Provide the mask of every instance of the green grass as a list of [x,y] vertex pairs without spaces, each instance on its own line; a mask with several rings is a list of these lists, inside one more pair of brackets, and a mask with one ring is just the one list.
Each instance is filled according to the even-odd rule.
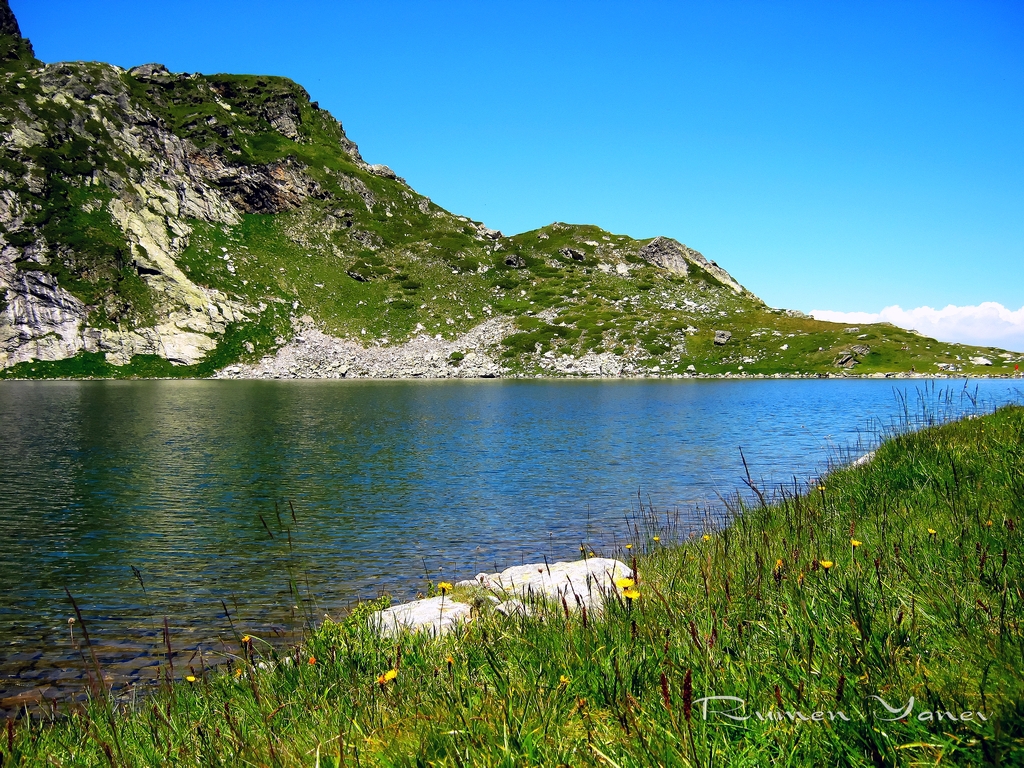
[[[679,542],[677,530],[649,512],[632,546],[641,596],[633,602],[614,597],[602,618],[567,614],[557,605],[534,617],[510,619],[484,613],[462,631],[436,641],[419,635],[382,641],[366,629],[366,614],[383,603],[366,603],[347,618],[321,623],[298,648],[276,648],[262,641],[236,644],[230,667],[175,669],[181,680],[137,701],[111,703],[102,697],[54,722],[12,725],[3,765],[460,765],[1019,765],[1024,751],[1024,626],[1022,515],[1024,511],[1024,408],[1008,407],[993,414],[895,437],[882,445],[869,466],[837,470],[803,494],[784,493],[748,508],[733,507],[733,525]],[[740,697],[750,719],[740,722],[711,711],[705,721],[699,700],[709,695]],[[894,720],[873,695],[902,710],[914,698],[909,718]],[[398,670],[393,681],[378,681],[390,669]]]

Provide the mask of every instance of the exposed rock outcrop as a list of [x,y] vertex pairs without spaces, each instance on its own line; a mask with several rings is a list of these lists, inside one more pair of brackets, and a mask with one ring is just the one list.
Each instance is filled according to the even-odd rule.
[[0,286],[8,286],[6,304],[0,317],[0,368],[26,360],[57,360],[74,355],[87,346],[82,330],[88,311],[82,302],[57,285],[56,278],[44,272],[13,270],[13,262],[0,256]]
[[743,293],[743,287],[727,272],[712,261],[707,260],[701,253],[667,237],[656,237],[640,249],[639,255],[646,261],[676,274],[687,275],[691,265],[697,266],[737,293]]
[[[229,323],[243,321],[252,311],[243,301],[194,282],[178,265],[196,221],[235,227],[245,214],[275,214],[327,196],[294,157],[265,163],[238,162],[216,144],[204,147],[179,135],[132,90],[131,80],[162,87],[187,82],[194,76],[173,74],[160,64],[147,64],[128,71],[102,64],[64,63],[42,67],[28,86],[12,121],[0,138],[0,149],[5,157],[0,212],[0,368],[31,360],[59,360],[84,351],[105,353],[108,361],[121,366],[138,354],[159,355],[176,364],[194,364],[212,350]],[[287,138],[298,139],[299,102],[285,90],[284,97],[260,101],[252,110]],[[21,37],[16,22],[5,0],[0,0],[0,34]],[[131,300],[118,296],[128,266],[141,282]],[[49,195],[50,212],[41,219],[35,197]],[[99,233],[92,243],[73,233],[84,225]],[[218,100],[231,89],[195,84]],[[362,162],[353,142],[343,140],[355,162]],[[56,121],[49,105],[59,105],[65,116]],[[82,135],[94,138],[93,146],[81,143]],[[48,147],[60,147],[60,154],[48,155]],[[71,224],[84,214],[89,224]],[[239,110],[222,101],[226,113]],[[82,159],[64,161],[70,152]]]
[[20,28],[16,18],[9,6],[8,0],[0,0],[0,35],[9,35],[17,39],[22,39]]

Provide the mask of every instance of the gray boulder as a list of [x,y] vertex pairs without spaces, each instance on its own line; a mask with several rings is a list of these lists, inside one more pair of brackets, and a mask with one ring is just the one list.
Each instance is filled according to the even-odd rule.
[[128,73],[137,79],[142,80],[160,82],[169,82],[172,77],[172,73],[167,69],[165,65],[158,63],[150,63],[131,68]]
[[364,169],[370,173],[381,178],[394,179],[398,178],[396,173],[386,165],[382,164],[367,164]]

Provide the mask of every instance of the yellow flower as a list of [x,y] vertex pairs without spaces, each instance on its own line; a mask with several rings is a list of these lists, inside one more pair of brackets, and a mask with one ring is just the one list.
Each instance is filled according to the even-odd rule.
[[396,669],[392,668],[378,677],[377,681],[380,686],[385,686],[392,681],[397,677],[398,673]]
[[820,565],[823,569],[827,571],[833,567],[834,563],[828,560],[820,560]]
[[627,550],[631,550],[633,546],[632,544],[626,544],[625,547]]
[[781,559],[777,559],[775,566],[776,571],[777,570],[781,570],[782,569],[784,565],[784,561],[780,558]]
[[446,662],[450,668],[454,663],[454,658],[450,655],[446,657]]
[[851,546],[854,548],[861,546],[863,542],[859,540],[852,538],[851,537],[850,543],[851,541]]
[[935,536],[937,532],[935,529],[929,528],[928,527],[927,531],[930,536]]
[[706,533],[703,537],[704,542],[705,541],[709,541],[711,540],[711,536],[707,534]]
[[634,588],[628,588],[623,591],[623,596],[630,600],[634,600],[640,598],[640,592]]
[[596,554],[592,551],[588,553],[590,557],[594,557],[595,555]]
[[803,582],[804,582],[805,574],[801,572],[798,577],[797,582],[798,580],[798,585],[802,586]]
[[251,637],[248,635],[246,635],[241,638],[241,642],[244,644],[248,643],[251,641]]
[[615,580],[615,585],[621,589],[631,588],[635,586],[635,580],[631,578],[625,577],[621,577]]
[[440,582],[437,584],[437,588],[442,594],[445,594],[453,588],[452,584],[448,582]]
[[241,677],[243,673],[241,668],[236,668],[234,674],[236,678]]
[[567,686],[570,681],[570,680],[567,676],[563,675],[560,676],[560,681],[559,681],[561,686]]
[[188,675],[184,677],[185,681],[191,683],[195,683],[197,679],[194,675]]
[[988,527],[992,527],[993,523],[993,522],[990,518],[988,521],[987,519],[986,526]]
[[660,537],[658,536],[653,536],[653,540],[654,542],[658,542],[660,541]]

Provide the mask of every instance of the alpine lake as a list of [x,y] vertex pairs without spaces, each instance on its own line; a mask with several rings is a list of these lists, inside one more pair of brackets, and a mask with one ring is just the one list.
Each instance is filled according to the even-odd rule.
[[398,601],[412,599],[433,581],[455,581],[520,563],[576,559],[582,550],[619,557],[686,539],[722,522],[726,501],[749,496],[743,459],[759,486],[802,484],[868,451],[886,431],[1020,399],[1019,381],[829,380],[231,381],[188,380],[5,382],[0,385],[0,505],[4,529],[0,596],[0,714],[82,694],[87,665],[73,597],[109,684],[122,691],[154,682],[171,643],[178,671],[221,663],[242,632],[287,644],[307,623],[387,591]]

